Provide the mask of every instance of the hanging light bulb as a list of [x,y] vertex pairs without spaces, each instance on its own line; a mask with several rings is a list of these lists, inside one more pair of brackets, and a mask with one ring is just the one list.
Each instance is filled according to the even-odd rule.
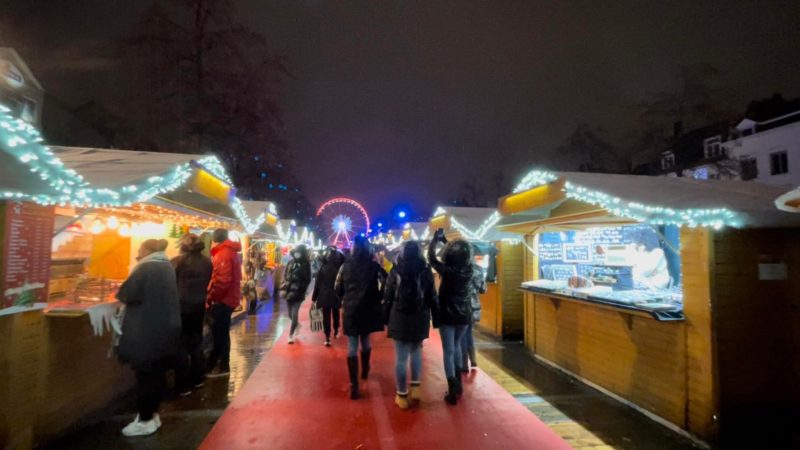
[[92,223],[90,227],[90,232],[93,234],[97,235],[105,231],[106,227],[99,219],[95,219]]
[[126,224],[122,224],[118,229],[117,231],[120,236],[125,237],[130,237],[131,235],[131,229],[130,225]]
[[119,226],[119,221],[117,217],[115,216],[110,216],[106,222],[106,225],[108,229],[113,230],[117,229]]

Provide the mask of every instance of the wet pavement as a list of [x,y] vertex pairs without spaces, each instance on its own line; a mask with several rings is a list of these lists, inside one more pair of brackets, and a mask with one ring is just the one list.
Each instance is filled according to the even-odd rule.
[[[502,343],[476,333],[480,368],[489,375],[576,449],[634,449],[679,450],[698,448],[689,440],[652,421],[633,409],[538,362],[518,343]],[[172,392],[161,408],[162,428],[153,436],[130,438],[122,436],[120,430],[136,415],[133,396],[125,398],[106,413],[103,419],[47,445],[45,449],[135,449],[193,449],[199,445],[267,352],[288,325],[285,303],[278,310],[271,300],[260,307],[257,315],[244,317],[232,326],[231,376],[206,380],[206,385],[187,397],[178,397]]]
[[479,366],[546,424],[576,449],[620,449],[681,450],[699,448],[688,439],[649,419],[637,411],[537,361],[521,343],[501,343],[476,333],[476,345],[479,351]]
[[172,391],[159,410],[163,425],[160,431],[151,436],[129,438],[121,435],[120,430],[135,417],[135,404],[133,396],[128,396],[107,412],[104,419],[83,428],[59,440],[50,443],[44,448],[49,450],[80,449],[131,449],[135,450],[164,449],[194,449],[199,445],[266,353],[281,334],[288,323],[285,304],[278,310],[271,300],[259,306],[257,315],[243,317],[231,327],[231,373],[229,377],[207,379],[205,386],[186,397],[179,397]]

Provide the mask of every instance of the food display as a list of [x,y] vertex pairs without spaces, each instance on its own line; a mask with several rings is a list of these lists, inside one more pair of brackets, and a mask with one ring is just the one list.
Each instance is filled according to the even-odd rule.
[[667,232],[666,227],[659,228],[648,225],[613,226],[576,231],[548,232],[539,234],[538,250],[539,268],[538,279],[524,283],[523,289],[544,293],[548,293],[623,307],[627,309],[639,309],[650,312],[655,311],[681,312],[682,308],[682,293],[680,275],[679,242],[675,238],[666,238],[677,234]]

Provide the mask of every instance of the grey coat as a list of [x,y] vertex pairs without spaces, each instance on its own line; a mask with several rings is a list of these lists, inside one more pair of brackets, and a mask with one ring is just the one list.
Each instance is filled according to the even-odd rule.
[[176,355],[180,346],[181,321],[179,299],[175,272],[169,260],[163,252],[157,252],[143,259],[136,267],[118,291],[117,297],[126,307],[122,327],[122,335],[119,342],[118,355],[123,362],[129,362],[135,368],[158,360]]

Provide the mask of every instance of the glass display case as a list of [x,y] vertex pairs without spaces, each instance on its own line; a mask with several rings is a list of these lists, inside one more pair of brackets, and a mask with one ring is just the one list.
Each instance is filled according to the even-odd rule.
[[668,314],[682,311],[682,289],[680,276],[679,235],[677,228],[668,226],[660,227],[639,224],[613,227],[602,227],[583,230],[539,233],[538,238],[538,273],[535,280],[523,284],[523,289],[559,295],[632,309]]

